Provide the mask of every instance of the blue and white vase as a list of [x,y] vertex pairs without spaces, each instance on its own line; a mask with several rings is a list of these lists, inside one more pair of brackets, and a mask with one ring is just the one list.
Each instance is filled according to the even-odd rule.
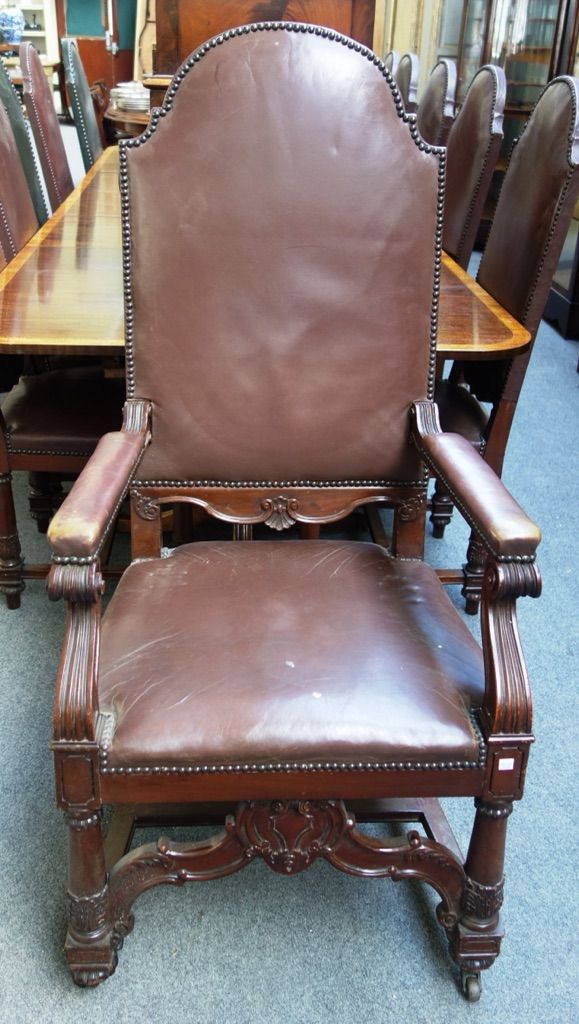
[[25,24],[25,19],[21,9],[12,4],[0,8],[0,30],[6,43],[11,44],[19,44],[21,40]]

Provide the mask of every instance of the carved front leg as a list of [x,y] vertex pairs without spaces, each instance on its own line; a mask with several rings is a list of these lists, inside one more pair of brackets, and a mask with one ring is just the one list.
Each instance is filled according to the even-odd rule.
[[69,864],[67,894],[68,914],[68,931],[65,947],[65,952],[73,979],[78,986],[93,988],[115,972],[119,940],[113,931],[109,907],[109,898],[102,840],[100,812],[79,814],[66,814],[69,836]]

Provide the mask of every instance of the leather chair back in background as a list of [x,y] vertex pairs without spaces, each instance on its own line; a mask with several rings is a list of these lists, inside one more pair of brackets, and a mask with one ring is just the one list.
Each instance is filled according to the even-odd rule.
[[422,138],[432,145],[445,145],[454,117],[457,75],[455,62],[444,58],[437,62],[430,74],[423,94],[420,100],[417,113],[417,127]]
[[24,116],[21,100],[13,86],[3,62],[0,61],[0,100],[8,116],[12,129],[38,222],[41,226],[45,222],[48,216],[48,211],[44,195],[39,171],[27,123]]
[[53,213],[73,190],[74,186],[54,105],[51,88],[48,83],[40,58],[31,42],[22,42],[19,49],[24,88],[24,101],[33,133],[43,172],[49,199]]
[[61,47],[64,68],[67,93],[72,109],[74,122],[77,132],[85,170],[89,170],[103,150],[101,137],[89,86],[75,40],[71,38],[62,38]]
[[407,113],[414,113],[417,109],[417,93],[420,67],[417,55],[412,53],[406,53],[401,58],[395,72],[395,79],[403,101],[405,109]]
[[18,149],[9,119],[4,106],[0,102],[0,248],[7,264],[14,257],[38,229],[38,222],[22,166]]
[[384,63],[388,71],[395,77],[396,73],[400,59],[399,55],[396,51],[392,50],[385,55],[384,59]]
[[506,91],[506,79],[503,69],[493,65],[485,65],[474,76],[447,139],[447,156],[443,248],[466,270],[471,255],[492,176],[495,169],[503,136],[502,128]]

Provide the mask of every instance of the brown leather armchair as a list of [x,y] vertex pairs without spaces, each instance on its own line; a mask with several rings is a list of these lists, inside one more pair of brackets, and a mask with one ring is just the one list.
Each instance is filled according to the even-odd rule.
[[406,53],[400,59],[394,73],[395,80],[401,95],[406,113],[415,113],[418,106],[417,95],[420,67],[419,60],[416,54],[412,53]]
[[495,169],[503,136],[503,115],[506,96],[506,79],[503,69],[493,65],[484,65],[473,77],[461,108],[454,121],[447,140],[447,163],[443,239],[443,249],[466,270],[469,263],[493,173]]
[[417,127],[422,138],[427,142],[433,145],[446,145],[447,138],[454,119],[455,101],[457,82],[456,62],[442,57],[431,71],[417,110]]
[[[521,797],[531,734],[531,699],[516,626],[515,598],[540,591],[535,555],[539,533],[470,444],[439,429],[433,393],[442,225],[444,152],[422,143],[382,62],[363,46],[326,29],[283,22],[231,30],[202,46],[184,63],[144,135],[121,146],[128,395],[122,431],[104,437],[49,528],[53,557],[48,594],[67,603],[67,625],[55,696],[53,745],[58,802],[69,828],[67,959],[79,985],[96,985],[114,972],[121,942],[133,926],[132,903],[151,886],[213,879],[238,871],[256,857],[286,877],[321,859],[355,876],[426,880],[442,897],[438,914],[470,1000],[480,994],[480,974],[500,952],[505,832],[513,801]],[[481,650],[447,598],[436,574],[422,560],[428,462],[445,479],[487,551]],[[281,532],[294,524],[335,522],[366,502],[394,504],[393,547],[336,540],[250,541],[255,523]],[[237,541],[190,543],[161,558],[161,510],[166,503],[193,503],[235,527]],[[212,803],[225,828],[209,841],[187,844],[164,839],[126,852],[135,821],[195,813]],[[100,553],[120,502],[131,492],[133,557],[101,621]],[[401,838],[373,839],[360,831],[345,803],[354,802],[425,826]],[[476,811],[469,851],[464,859],[436,807],[441,796],[475,797]],[[118,810],[104,844],[100,817],[105,804]]]
[[[437,383],[436,396],[443,430],[458,432],[483,453],[485,461],[500,475],[516,407],[553,276],[566,235],[579,189],[579,79],[563,76],[554,80],[545,88],[511,154],[486,247],[479,268],[477,279],[486,291],[523,324],[531,334],[531,342],[527,351],[508,362],[485,361],[454,364],[449,380]],[[474,615],[478,609],[484,573],[484,554],[477,537],[473,533],[468,551],[463,592],[467,610]],[[452,513],[453,496],[439,479],[433,497],[431,519],[435,536],[441,537]]]

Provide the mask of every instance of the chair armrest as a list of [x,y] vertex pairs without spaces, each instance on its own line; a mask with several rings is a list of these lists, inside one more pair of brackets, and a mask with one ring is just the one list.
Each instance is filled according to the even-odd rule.
[[438,411],[434,403],[418,402],[413,406],[414,420],[413,439],[420,453],[429,466],[444,484],[460,512],[475,530],[492,555],[500,561],[532,561],[541,537],[540,531],[512,497],[500,479],[467,440],[458,434],[443,433],[438,422]]
[[124,423],[122,431],[108,434],[101,438],[93,454],[50,524],[48,535],[55,561],[90,561],[96,558],[120,507],[150,439],[148,426],[149,408],[148,403],[129,403],[125,407]]

